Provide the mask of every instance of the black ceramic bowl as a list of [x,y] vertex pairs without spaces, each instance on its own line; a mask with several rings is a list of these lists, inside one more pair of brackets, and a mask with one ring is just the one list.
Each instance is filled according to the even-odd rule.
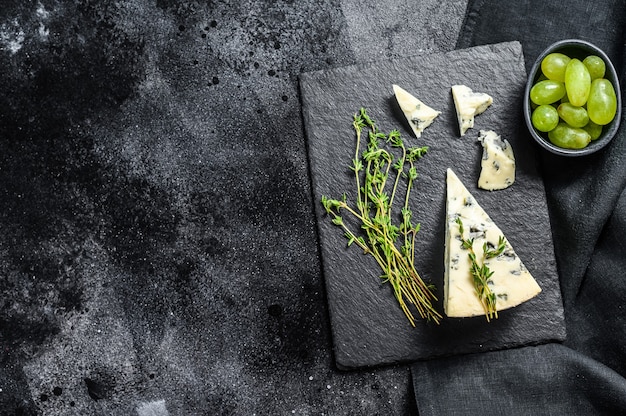
[[[545,149],[555,154],[566,156],[581,156],[593,153],[605,147],[613,138],[617,132],[620,125],[621,112],[622,104],[619,81],[616,70],[606,53],[591,43],[582,40],[572,39],[557,41],[544,50],[537,58],[530,71],[526,86],[523,107],[525,122],[533,138]],[[560,52],[570,57],[582,60],[589,55],[596,55],[602,58],[607,66],[605,76],[613,85],[617,99],[617,109],[615,117],[610,123],[604,126],[601,136],[582,149],[567,149],[556,146],[549,141],[547,133],[540,132],[534,128],[531,122],[532,109],[529,96],[531,88],[542,74],[541,69],[541,62],[549,53]]]

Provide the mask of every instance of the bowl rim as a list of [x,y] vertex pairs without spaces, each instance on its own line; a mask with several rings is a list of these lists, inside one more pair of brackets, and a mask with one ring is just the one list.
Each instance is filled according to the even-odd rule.
[[[597,152],[609,144],[617,132],[621,122],[622,103],[619,76],[611,60],[605,52],[593,43],[580,39],[564,39],[553,43],[544,49],[537,57],[528,75],[525,90],[523,105],[524,116],[525,122],[530,133],[538,144],[545,149],[555,154],[566,156],[582,156]],[[545,137],[536,131],[531,121],[530,117],[532,113],[529,96],[530,90],[539,74],[541,62],[548,54],[565,50],[569,48],[583,48],[584,52],[579,55],[585,55],[594,54],[599,56],[604,60],[606,67],[605,78],[610,80],[616,93],[617,104],[616,115],[613,121],[608,124],[608,130],[602,132],[603,137],[593,141],[586,147],[582,149],[570,149],[562,148],[553,144]]]

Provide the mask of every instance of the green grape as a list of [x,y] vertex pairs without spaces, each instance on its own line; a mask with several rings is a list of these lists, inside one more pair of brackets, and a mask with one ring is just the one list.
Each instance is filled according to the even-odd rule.
[[530,90],[530,99],[536,104],[541,105],[554,103],[562,98],[566,92],[565,83],[551,80],[544,80],[536,83]]
[[586,102],[590,93],[591,78],[587,68],[578,58],[572,58],[566,66],[565,75],[565,86],[570,103],[576,106],[583,106]]
[[587,109],[590,119],[597,124],[601,125],[605,125],[611,122],[616,115],[617,103],[616,93],[611,82],[606,79],[595,79],[591,84],[589,98],[587,105]]
[[583,63],[587,68],[590,74],[592,80],[599,78],[603,78],[605,74],[606,68],[605,63],[603,59],[595,55],[588,55],[583,61]]
[[587,146],[591,140],[590,134],[586,131],[580,128],[575,128],[568,125],[564,122],[560,122],[556,128],[547,133],[549,140],[555,145],[563,148],[572,149],[581,149]]
[[600,136],[602,132],[603,128],[603,126],[597,124],[592,121],[590,121],[587,125],[583,127],[584,130],[588,132],[590,136],[592,141],[598,139]]
[[559,121],[559,116],[556,108],[551,105],[540,105],[532,112],[531,119],[533,126],[538,130],[542,132],[548,132],[556,127]]
[[575,106],[570,103],[563,103],[558,106],[557,110],[559,117],[569,125],[573,127],[584,127],[589,121],[589,117],[586,109],[582,107]]
[[564,82],[565,76],[565,69],[570,60],[570,58],[564,54],[560,53],[550,53],[543,59],[541,63],[541,68],[544,75],[548,78],[552,80]]

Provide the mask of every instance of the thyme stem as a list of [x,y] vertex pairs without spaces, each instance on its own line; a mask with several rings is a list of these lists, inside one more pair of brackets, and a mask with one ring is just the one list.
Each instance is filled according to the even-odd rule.
[[457,217],[456,222],[458,225],[463,248],[468,249],[468,256],[471,262],[470,273],[472,277],[477,295],[485,311],[485,315],[488,322],[492,319],[497,319],[498,317],[496,301],[497,297],[491,289],[490,284],[493,273],[485,263],[485,260],[500,255],[506,247],[506,241],[503,235],[499,237],[498,246],[494,249],[490,249],[486,241],[483,245],[483,256],[481,265],[478,264],[477,257],[473,247],[474,239],[464,239],[464,227],[461,219]]

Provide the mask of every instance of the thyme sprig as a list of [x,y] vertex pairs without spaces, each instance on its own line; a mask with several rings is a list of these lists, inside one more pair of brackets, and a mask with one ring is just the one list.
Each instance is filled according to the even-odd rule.
[[506,249],[506,239],[500,235],[497,247],[494,248],[485,241],[483,245],[483,257],[480,265],[478,262],[476,254],[473,248],[474,238],[465,239],[463,223],[461,219],[457,216],[456,223],[458,224],[460,236],[463,248],[469,251],[468,256],[471,262],[470,272],[472,276],[477,295],[485,311],[485,315],[488,322],[492,319],[497,319],[498,315],[496,307],[496,296],[491,289],[490,284],[491,277],[495,273],[485,264],[485,260],[499,256]]
[[[412,222],[412,211],[409,205],[409,195],[418,176],[415,163],[426,154],[428,147],[407,147],[398,130],[393,130],[387,134],[380,132],[374,121],[370,118],[365,109],[361,108],[354,116],[352,124],[356,134],[356,143],[354,157],[350,168],[354,174],[356,186],[356,203],[353,207],[347,201],[345,192],[340,200],[322,196],[321,201],[333,224],[342,228],[349,245],[355,244],[375,259],[382,271],[381,280],[391,284],[396,299],[412,326],[415,326],[415,319],[410,307],[412,304],[422,318],[439,323],[442,317],[432,304],[437,300],[434,286],[425,283],[417,272],[414,261],[416,236],[421,224]],[[406,189],[399,217],[393,209],[402,178],[406,181]],[[355,232],[343,219],[342,210],[349,214],[360,223],[360,232]],[[361,153],[361,143],[367,134],[367,142],[365,149]],[[395,224],[399,218],[400,224]],[[384,142],[389,146],[383,147]]]

